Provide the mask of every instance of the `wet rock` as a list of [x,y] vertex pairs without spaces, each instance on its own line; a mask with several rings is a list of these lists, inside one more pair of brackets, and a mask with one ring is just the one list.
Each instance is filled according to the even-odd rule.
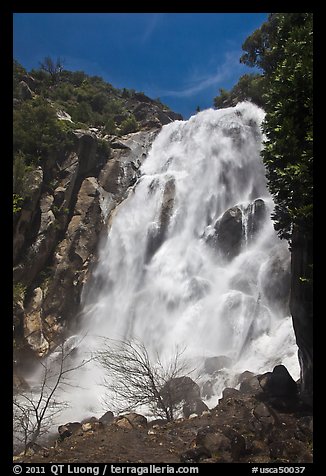
[[245,211],[248,215],[247,230],[248,240],[251,242],[257,233],[262,227],[266,219],[267,213],[266,206],[264,200],[260,199],[253,200],[255,201],[248,206],[249,210]]
[[220,400],[224,399],[233,398],[235,397],[236,398],[240,396],[241,394],[242,393],[238,390],[234,388],[228,388],[228,387],[224,389],[222,393],[222,397]]
[[218,250],[220,250],[225,257],[230,260],[234,258],[240,252],[243,235],[242,216],[242,212],[239,207],[235,206],[227,210],[223,215],[216,223],[214,227],[216,232],[216,246]]
[[175,182],[174,178],[170,178],[166,183],[164,189],[161,208],[159,220],[158,225],[152,228],[149,233],[148,238],[146,252],[146,262],[149,262],[152,257],[160,247],[163,242],[165,238],[168,227],[173,210],[174,205],[175,191]]
[[244,378],[241,383],[239,389],[241,393],[243,393],[251,395],[256,395],[263,392],[259,380],[257,376],[248,376],[248,378]]
[[251,377],[255,377],[255,374],[253,372],[249,371],[243,371],[238,377],[238,383],[242,383],[242,382],[251,378]]
[[107,411],[105,414],[100,417],[99,421],[105,425],[108,425],[112,423],[114,419],[114,415],[112,411]]
[[261,387],[265,393],[272,397],[295,397],[297,394],[297,387],[296,383],[293,379],[284,365],[275,366],[272,372],[268,372],[259,377],[259,382]]

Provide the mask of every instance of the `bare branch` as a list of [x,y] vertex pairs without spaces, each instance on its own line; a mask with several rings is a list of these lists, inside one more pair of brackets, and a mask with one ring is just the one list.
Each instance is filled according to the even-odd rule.
[[118,403],[120,411],[132,410],[142,405],[147,405],[155,416],[164,416],[168,421],[172,420],[178,403],[173,399],[172,395],[162,395],[162,388],[172,379],[182,375],[186,372],[187,364],[180,359],[186,349],[177,349],[171,361],[164,365],[157,354],[155,361],[152,361],[144,344],[138,341],[118,341],[104,338],[103,350],[99,351],[95,353],[95,358],[106,371],[107,376],[104,380],[103,384],[108,390],[107,398],[110,398],[110,403],[112,407],[112,400]]
[[16,439],[24,445],[25,453],[28,446],[36,442],[39,437],[47,432],[52,424],[54,417],[60,413],[66,405],[66,402],[57,401],[55,395],[60,387],[72,384],[66,380],[71,373],[82,367],[92,360],[92,357],[77,363],[74,359],[74,355],[75,347],[68,349],[63,342],[57,348],[53,355],[57,353],[55,360],[48,358],[38,363],[41,365],[42,371],[39,388],[36,390],[15,395],[13,403],[14,409],[14,428],[16,431]]

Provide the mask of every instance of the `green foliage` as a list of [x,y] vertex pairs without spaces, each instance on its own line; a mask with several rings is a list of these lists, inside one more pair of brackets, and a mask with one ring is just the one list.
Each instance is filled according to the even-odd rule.
[[50,153],[58,153],[72,146],[72,139],[63,130],[56,116],[55,111],[45,99],[38,97],[31,101],[23,102],[19,108],[15,108],[13,112],[13,144],[14,154],[20,152],[24,154],[26,165],[32,164],[37,165],[48,157]]
[[13,190],[14,194],[20,195],[24,194],[25,190],[26,174],[29,168],[26,164],[25,159],[25,154],[20,150],[14,155],[13,168]]
[[18,194],[14,193],[13,196],[13,213],[14,215],[20,212],[22,208],[22,203],[23,205],[24,198]]
[[113,117],[111,116],[109,116],[105,124],[105,132],[108,134],[112,134],[110,135],[116,134],[116,124]]
[[264,106],[264,95],[266,87],[266,81],[263,75],[256,74],[246,74],[241,76],[238,82],[229,92],[224,89],[219,89],[219,96],[214,97],[214,106],[217,108],[221,108],[235,106],[239,102],[248,100],[263,108]]
[[120,134],[123,135],[133,132],[137,131],[139,126],[134,116],[132,115],[131,115],[123,121],[120,126]]
[[26,286],[25,286],[20,282],[16,282],[18,283],[14,283],[13,288],[13,303],[16,304],[20,301],[23,301],[25,296],[26,290]]
[[27,74],[26,70],[15,60],[13,62],[13,91],[14,97],[19,97],[20,93],[20,89],[19,84],[25,74]]
[[264,149],[262,153],[267,173],[268,185],[276,204],[273,216],[279,236],[289,239],[294,225],[308,233],[312,233],[313,185],[312,175],[313,157],[313,101],[312,60],[313,56],[312,39],[312,14],[306,13],[277,14],[277,32],[273,46],[274,56],[278,58],[277,66],[267,75],[269,87],[266,96],[266,116],[263,128],[267,138]]
[[247,65],[247,66],[260,68],[265,74],[268,74],[274,70],[279,61],[279,51],[275,50],[275,43],[277,40],[278,31],[279,14],[271,13],[268,18],[268,21],[264,22],[260,28],[247,38],[241,48],[246,52],[240,57],[240,62]]
[[98,140],[97,151],[97,155],[99,159],[103,159],[101,158],[107,159],[110,154],[111,149],[107,141],[105,140]]

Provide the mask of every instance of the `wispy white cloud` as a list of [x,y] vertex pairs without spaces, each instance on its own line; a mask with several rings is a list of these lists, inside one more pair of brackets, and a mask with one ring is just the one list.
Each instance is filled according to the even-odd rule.
[[152,14],[149,18],[149,20],[147,26],[142,35],[141,39],[141,43],[143,44],[147,42],[149,40],[153,33],[156,27],[160,17],[163,14],[157,14]]
[[197,77],[187,81],[187,85],[181,90],[169,90],[161,91],[159,95],[163,97],[165,96],[176,97],[190,97],[213,86],[218,89],[220,83],[231,78],[236,72],[241,70],[241,66],[239,63],[239,51],[234,51],[232,52],[226,52],[224,62],[213,71],[209,73],[197,75]]

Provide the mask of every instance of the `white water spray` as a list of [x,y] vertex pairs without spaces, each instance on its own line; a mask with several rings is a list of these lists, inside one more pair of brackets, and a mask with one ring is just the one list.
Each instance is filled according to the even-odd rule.
[[[99,345],[95,336],[104,336],[116,339],[131,339],[135,337],[142,341],[150,353],[158,352],[164,358],[173,353],[176,344],[186,345],[187,356],[201,366],[204,358],[222,355],[229,357],[233,363],[232,367],[215,376],[213,383],[215,394],[208,403],[215,406],[223,388],[233,382],[233,376],[245,370],[256,372],[271,371],[276,364],[284,363],[295,379],[299,376],[295,339],[288,311],[279,298],[279,293],[273,291],[279,278],[275,273],[275,261],[279,264],[278,271],[286,268],[289,258],[287,243],[279,240],[274,230],[270,215],[273,208],[272,198],[267,190],[264,169],[260,156],[262,137],[260,126],[264,116],[263,110],[249,103],[240,103],[235,108],[203,111],[185,121],[176,121],[164,127],[155,140],[141,170],[141,176],[134,190],[116,212],[105,243],[101,247],[98,265],[84,293],[83,328],[82,333],[88,332],[87,346]],[[71,418],[76,419],[97,412],[102,413],[101,396],[105,390],[100,386],[102,377],[100,369],[94,366],[83,370],[77,378],[83,387],[70,390]],[[259,206],[265,213],[255,214]],[[226,223],[228,216],[234,230]],[[203,373],[200,380],[204,383],[206,377]]]

